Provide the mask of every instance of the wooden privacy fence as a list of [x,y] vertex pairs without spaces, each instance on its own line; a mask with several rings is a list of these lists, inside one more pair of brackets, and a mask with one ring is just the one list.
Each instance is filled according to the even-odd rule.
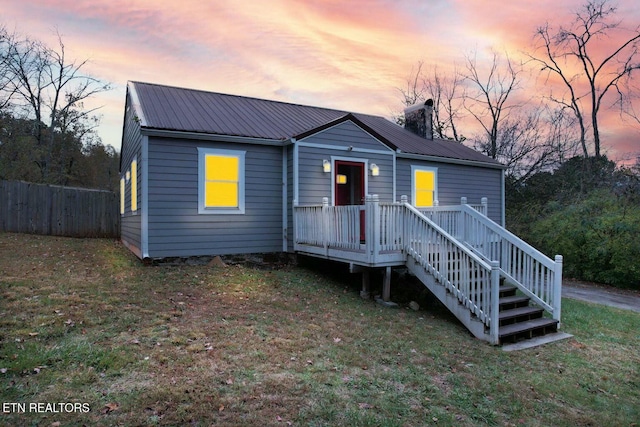
[[118,197],[115,193],[107,191],[39,184],[16,181],[0,181],[0,231],[75,237],[120,237],[120,218]]

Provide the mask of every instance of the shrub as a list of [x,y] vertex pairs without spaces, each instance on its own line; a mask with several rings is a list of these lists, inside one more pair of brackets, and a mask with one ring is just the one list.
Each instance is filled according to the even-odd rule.
[[548,254],[562,254],[564,258],[564,276],[613,285],[619,287],[640,289],[640,215],[638,205],[627,199],[606,191],[598,190],[589,194],[587,198],[564,207],[558,207],[545,217],[532,225],[530,238],[533,244]]

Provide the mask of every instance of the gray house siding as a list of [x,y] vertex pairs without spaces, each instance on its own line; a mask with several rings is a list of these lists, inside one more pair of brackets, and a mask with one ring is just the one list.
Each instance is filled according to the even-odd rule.
[[502,222],[502,169],[487,168],[439,162],[425,161],[413,159],[397,158],[397,198],[406,195],[411,199],[412,189],[412,165],[433,168],[437,168],[437,192],[440,205],[459,205],[461,197],[467,197],[469,203],[480,203],[482,197],[487,197],[489,204],[488,216],[498,223]]
[[366,162],[368,166],[374,163],[380,167],[380,175],[376,177],[371,176],[369,170],[365,170],[368,194],[379,194],[381,201],[393,201],[393,152],[384,145],[351,121],[346,121],[313,135],[309,136],[298,142],[298,201],[299,205],[318,204],[322,202],[323,197],[328,197],[332,203],[332,173],[323,173],[322,166],[323,159],[331,161],[335,159],[361,161]]
[[[155,258],[189,256],[278,252],[282,251],[283,232],[282,227],[282,147],[241,144],[215,143],[200,141],[159,138],[150,138],[149,145],[148,230],[149,240],[149,256]],[[245,214],[198,214],[198,147],[245,151]]]
[[137,256],[142,257],[141,250],[141,225],[142,163],[141,159],[142,157],[141,147],[143,138],[140,132],[140,122],[136,119],[134,110],[130,107],[131,103],[129,94],[127,94],[126,108],[123,129],[123,140],[121,152],[120,169],[120,177],[125,179],[127,171],[130,171],[131,163],[134,158],[137,160],[137,192],[138,210],[134,213],[131,209],[131,182],[125,182],[125,189],[124,198],[125,212],[121,217],[121,239]]
[[380,167],[380,175],[376,177],[370,176],[369,170],[365,171],[367,178],[367,193],[380,195],[380,201],[393,201],[393,156],[384,154],[349,152],[344,150],[326,149],[302,146],[298,148],[299,159],[298,196],[298,205],[313,205],[321,204],[323,197],[328,197],[331,204],[332,196],[332,173],[325,173],[322,169],[322,163],[323,159],[339,158],[345,160],[366,161],[368,165],[375,163]]
[[301,140],[307,143],[319,144],[333,146],[338,145],[357,149],[382,150],[389,151],[389,149],[384,145],[351,121],[346,121],[307,137]]

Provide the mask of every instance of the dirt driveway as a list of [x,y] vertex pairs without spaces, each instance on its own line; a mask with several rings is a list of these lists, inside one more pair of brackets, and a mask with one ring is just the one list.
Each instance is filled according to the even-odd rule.
[[568,281],[563,281],[562,296],[568,298],[580,300],[598,304],[602,304],[618,308],[640,312],[640,292],[631,290],[625,290],[582,282]]

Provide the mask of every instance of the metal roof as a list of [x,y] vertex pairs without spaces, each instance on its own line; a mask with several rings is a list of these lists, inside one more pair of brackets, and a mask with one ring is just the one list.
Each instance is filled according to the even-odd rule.
[[303,137],[314,133],[342,120],[352,120],[392,149],[403,153],[483,163],[496,167],[501,165],[497,161],[459,143],[440,139],[429,140],[422,138],[382,117],[317,107],[183,88],[139,82],[129,82],[129,89],[137,98],[136,113],[143,118],[141,124],[143,128],[160,130],[230,136],[285,141],[295,137]]

